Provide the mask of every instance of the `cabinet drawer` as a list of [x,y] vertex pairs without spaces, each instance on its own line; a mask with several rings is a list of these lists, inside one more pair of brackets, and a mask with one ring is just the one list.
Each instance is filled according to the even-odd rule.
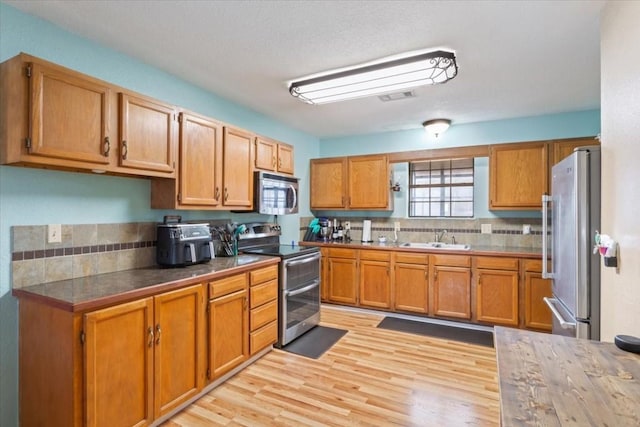
[[432,260],[433,264],[438,265],[454,266],[465,267],[470,267],[471,263],[471,259],[470,256],[458,255],[439,254],[435,255],[432,255]]
[[249,272],[250,273],[250,282],[252,286],[258,284],[271,280],[278,278],[278,266],[275,265]]
[[277,325],[277,320],[270,323],[255,331],[250,333],[250,351],[251,355],[252,355],[277,341],[278,334]]
[[212,299],[225,295],[238,291],[242,290],[247,288],[248,283],[246,274],[240,274],[217,280],[213,281],[209,283],[209,298]]
[[273,301],[251,310],[250,315],[250,328],[252,332],[272,321],[277,320],[277,310],[278,306],[277,301]]
[[427,254],[412,253],[396,252],[395,255],[395,262],[400,263],[428,265],[428,261],[429,255]]
[[524,265],[525,271],[534,272],[542,272],[542,260],[540,259],[526,259],[522,261],[524,261]]
[[357,250],[352,249],[340,248],[329,248],[328,253],[329,257],[344,258],[351,258],[355,259],[357,254]]
[[250,291],[250,306],[252,309],[257,307],[265,303],[276,299],[278,295],[278,283],[277,279],[275,279],[255,286],[251,286]]
[[518,258],[487,257],[476,257],[476,267],[483,269],[512,270],[518,270]]
[[389,261],[390,259],[391,252],[384,250],[360,250],[360,259],[364,260],[385,261]]

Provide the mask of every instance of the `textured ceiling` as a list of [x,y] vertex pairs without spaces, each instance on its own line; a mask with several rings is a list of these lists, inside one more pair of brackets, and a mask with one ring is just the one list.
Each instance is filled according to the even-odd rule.
[[[5,1],[14,7],[52,22],[61,27],[153,65],[224,97],[286,124],[319,137],[339,136],[415,128],[424,120],[443,117],[451,119],[454,124],[600,108],[599,14],[606,1],[169,1],[74,1]],[[384,103],[375,97],[317,106],[306,105],[289,95],[286,82],[291,79],[336,68],[349,66],[404,52],[429,48],[447,48],[457,52],[459,75],[447,84],[417,88],[415,98]]]

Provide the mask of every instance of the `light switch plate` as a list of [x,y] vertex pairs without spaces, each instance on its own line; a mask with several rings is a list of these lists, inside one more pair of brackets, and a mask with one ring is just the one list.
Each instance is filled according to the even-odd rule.
[[394,224],[394,231],[400,231],[400,223],[399,221],[395,221]]
[[62,238],[61,233],[61,224],[49,224],[48,227],[48,237],[47,239],[48,243],[60,243]]
[[492,232],[492,225],[490,224],[481,224],[481,234],[491,234]]
[[350,221],[345,221],[344,224],[344,230],[350,230]]
[[531,234],[531,225],[527,224],[524,224],[523,226],[522,233],[523,235],[527,235]]

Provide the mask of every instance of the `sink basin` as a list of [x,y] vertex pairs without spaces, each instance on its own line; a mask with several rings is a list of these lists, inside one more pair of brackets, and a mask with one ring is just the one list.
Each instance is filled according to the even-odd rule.
[[465,244],[455,244],[439,242],[428,242],[424,243],[405,243],[400,246],[404,247],[420,249],[425,249],[448,250],[470,250],[470,246]]

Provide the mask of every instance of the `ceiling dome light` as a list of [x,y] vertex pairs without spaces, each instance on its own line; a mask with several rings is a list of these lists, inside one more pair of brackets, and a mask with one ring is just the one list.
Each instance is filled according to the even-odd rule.
[[422,125],[427,133],[436,137],[443,133],[449,128],[451,124],[451,120],[447,119],[432,119],[434,120],[429,120],[422,123]]

